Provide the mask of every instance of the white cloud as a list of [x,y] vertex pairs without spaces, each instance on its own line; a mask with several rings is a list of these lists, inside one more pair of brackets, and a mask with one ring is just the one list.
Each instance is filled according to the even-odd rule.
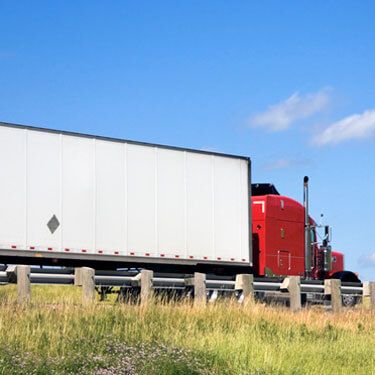
[[359,263],[362,267],[366,268],[370,268],[375,267],[375,252],[361,256],[359,259]]
[[276,170],[289,168],[293,167],[304,166],[311,164],[311,160],[305,159],[280,158],[280,159],[264,164],[264,169],[267,170]]
[[270,131],[279,131],[287,129],[294,123],[299,120],[302,120],[322,111],[327,108],[330,101],[329,91],[326,88],[315,93],[312,93],[301,95],[297,92],[292,95],[287,99],[279,103],[270,106],[267,110],[252,117],[250,121],[253,126],[262,127]]
[[354,114],[330,125],[319,134],[314,137],[313,142],[318,145],[336,144],[345,141],[356,139],[362,139],[371,137],[375,137],[375,110],[368,110],[360,114]]

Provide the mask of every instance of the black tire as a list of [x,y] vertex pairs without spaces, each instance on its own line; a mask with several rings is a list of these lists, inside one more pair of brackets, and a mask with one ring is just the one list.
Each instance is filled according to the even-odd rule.
[[353,272],[349,271],[341,271],[335,273],[330,277],[333,279],[339,279],[343,282],[361,282],[357,275]]
[[344,295],[342,295],[342,303],[343,307],[353,307],[359,303],[360,301],[360,297],[354,295],[346,294]]
[[[342,272],[337,272],[330,277],[333,279],[338,279],[342,281],[340,282],[354,282],[358,283],[361,282],[356,274],[350,271],[340,271]],[[345,307],[353,307],[360,302],[361,298],[358,296],[349,294],[345,294],[343,295],[342,296],[342,305]]]

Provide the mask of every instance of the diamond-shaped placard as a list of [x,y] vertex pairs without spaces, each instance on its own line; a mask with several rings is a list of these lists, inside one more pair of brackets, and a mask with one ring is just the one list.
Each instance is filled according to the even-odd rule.
[[53,215],[49,221],[48,220],[47,226],[52,234],[55,232],[60,225],[60,223],[56,216],[57,215]]

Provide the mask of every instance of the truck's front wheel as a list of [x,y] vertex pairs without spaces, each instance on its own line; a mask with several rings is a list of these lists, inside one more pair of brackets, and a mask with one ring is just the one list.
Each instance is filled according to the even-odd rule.
[[352,295],[346,294],[348,295],[342,295],[342,305],[345,307],[353,307],[359,303],[360,301],[360,297],[358,296]]
[[[342,283],[343,282],[353,282],[360,283],[358,276],[354,273],[350,271],[340,271],[342,272],[337,272],[330,277],[334,279],[340,279]],[[361,298],[361,297],[357,295],[347,294],[343,294],[342,297],[342,305],[345,307],[353,307],[360,302]]]

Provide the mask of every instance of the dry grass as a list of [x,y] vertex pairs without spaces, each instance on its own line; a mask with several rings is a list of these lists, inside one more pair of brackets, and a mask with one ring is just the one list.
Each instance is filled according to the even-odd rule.
[[293,314],[284,308],[270,307],[259,304],[243,307],[232,301],[223,301],[203,309],[194,308],[188,303],[152,303],[146,307],[108,302],[86,307],[80,306],[80,288],[33,286],[32,306],[21,308],[14,303],[16,297],[14,286],[0,287],[0,373],[36,373],[40,374],[61,373],[134,374],[142,371],[147,374],[341,374],[375,374],[375,314],[364,307],[334,315],[317,307]]

